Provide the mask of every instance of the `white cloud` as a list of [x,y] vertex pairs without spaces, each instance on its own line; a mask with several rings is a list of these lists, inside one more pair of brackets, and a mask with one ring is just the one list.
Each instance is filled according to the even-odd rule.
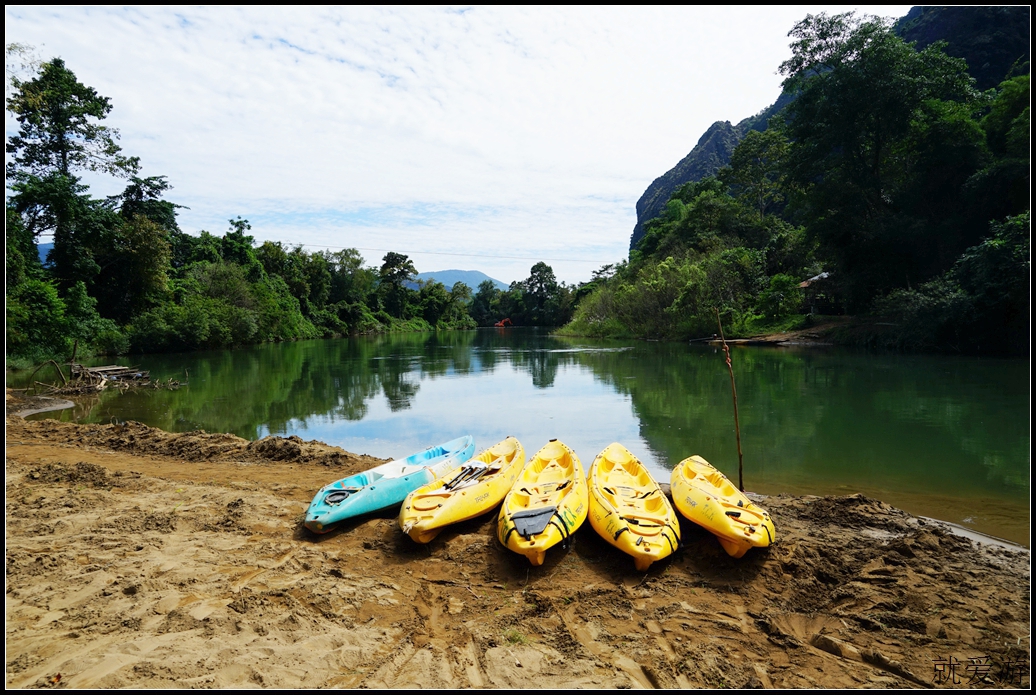
[[[81,80],[112,100],[110,123],[121,130],[124,150],[141,157],[146,175],[167,175],[174,188],[169,199],[188,206],[179,219],[184,230],[224,232],[227,219],[240,214],[252,221],[255,237],[289,242],[392,249],[413,255],[420,271],[452,267],[477,268],[506,282],[525,277],[532,261],[421,255],[420,251],[616,262],[625,256],[635,217],[634,204],[649,183],[685,155],[713,120],[737,121],[768,106],[779,93],[778,65],[788,54],[786,32],[809,12],[845,10],[837,7],[589,8],[103,8],[6,6],[5,41],[35,45],[43,57],[61,56]],[[561,280],[588,280],[594,263],[551,262]],[[119,182],[89,179],[98,195],[117,191]],[[870,13],[901,17],[909,6],[864,8]],[[372,263],[383,254],[363,252]]]

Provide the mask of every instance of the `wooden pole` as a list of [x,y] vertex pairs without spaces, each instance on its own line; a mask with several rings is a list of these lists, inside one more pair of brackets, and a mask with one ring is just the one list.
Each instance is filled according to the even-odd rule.
[[739,458],[739,490],[744,493],[743,472],[743,457],[740,436],[738,410],[736,388],[732,367],[730,351],[724,336],[720,316],[719,309],[715,308],[721,338],[726,362],[730,376],[733,397],[735,428],[738,454]]

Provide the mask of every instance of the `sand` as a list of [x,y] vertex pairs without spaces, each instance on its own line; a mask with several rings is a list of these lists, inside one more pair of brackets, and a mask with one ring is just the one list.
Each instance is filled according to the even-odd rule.
[[253,443],[228,434],[172,434],[138,424],[90,425],[25,420],[11,413],[31,406],[8,400],[6,453],[6,687],[420,688],[927,687],[1028,687],[1030,646],[1030,552],[1023,548],[971,540],[945,526],[864,497],[759,497],[776,522],[777,544],[736,560],[726,555],[713,536],[687,522],[678,554],[643,573],[584,523],[567,548],[554,548],[538,569],[497,543],[493,514],[451,528],[423,547],[402,534],[393,516],[364,518],[320,537],[301,526],[305,508],[319,486],[381,462],[316,442],[274,436]]

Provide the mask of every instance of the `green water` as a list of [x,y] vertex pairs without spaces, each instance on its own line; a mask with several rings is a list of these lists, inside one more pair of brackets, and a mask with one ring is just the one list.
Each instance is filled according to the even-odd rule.
[[[171,431],[231,432],[246,438],[294,434],[382,457],[400,457],[469,432],[481,449],[514,434],[530,454],[555,436],[574,448],[587,466],[608,443],[618,440],[643,459],[663,482],[676,462],[700,453],[736,482],[738,465],[729,377],[720,350],[700,345],[559,339],[531,329],[488,330],[272,344],[230,351],[146,356],[119,362],[151,370],[153,377],[187,379],[190,384],[176,391],[106,392],[78,408],[49,416],[88,422],[135,420]],[[732,351],[737,384],[746,489],[768,494],[867,494],[918,514],[940,518],[1028,545],[1029,535],[1029,362],[1020,360],[864,354],[830,349],[737,348]]]

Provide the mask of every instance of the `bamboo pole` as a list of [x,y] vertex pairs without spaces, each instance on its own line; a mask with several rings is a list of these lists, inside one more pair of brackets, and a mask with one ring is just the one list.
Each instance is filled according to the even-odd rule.
[[733,399],[735,427],[737,446],[739,461],[739,490],[744,493],[743,472],[743,458],[740,435],[738,411],[736,388],[732,367],[730,351],[724,336],[720,316],[719,309],[715,308],[716,315],[725,356],[725,360],[730,377]]

